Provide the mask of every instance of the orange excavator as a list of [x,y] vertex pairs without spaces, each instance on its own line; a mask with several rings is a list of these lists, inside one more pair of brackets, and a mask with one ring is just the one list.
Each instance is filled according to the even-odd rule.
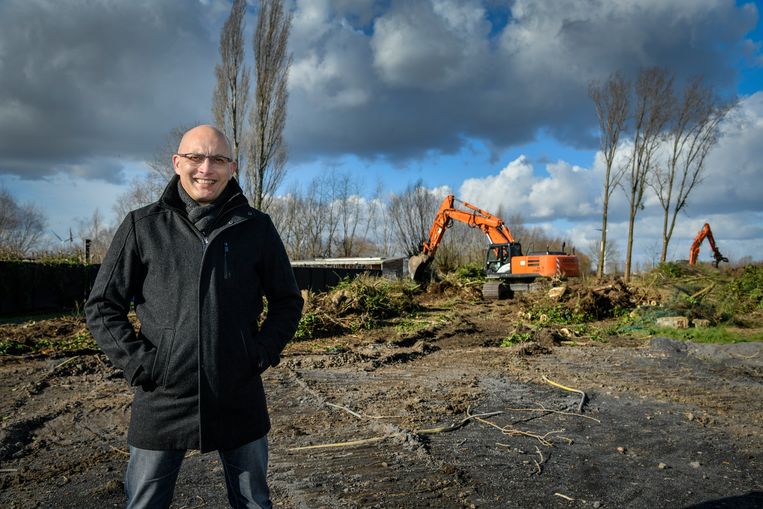
[[[447,195],[441,204],[429,233],[429,239],[422,243],[421,254],[409,258],[409,274],[414,280],[423,281],[427,268],[432,261],[447,229],[456,221],[464,223],[471,227],[481,229],[488,236],[489,245],[487,249],[485,269],[487,281],[483,287],[483,296],[491,300],[510,296],[512,290],[522,285],[526,286],[539,277],[564,277],[580,275],[579,262],[577,256],[567,254],[563,251],[549,251],[522,255],[521,244],[515,241],[509,229],[500,218],[471,204],[458,200],[452,195]],[[455,202],[458,202],[469,211],[456,208]]]
[[706,237],[712,249],[714,261],[712,262],[713,266],[717,268],[720,262],[729,262],[728,258],[724,257],[717,248],[709,223],[705,223],[702,229],[699,231],[692,244],[690,250],[689,265],[695,265],[698,259],[700,250],[700,246]]

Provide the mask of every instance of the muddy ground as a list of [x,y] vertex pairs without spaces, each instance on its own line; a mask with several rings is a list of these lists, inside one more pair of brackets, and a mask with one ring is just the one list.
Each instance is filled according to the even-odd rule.
[[[264,375],[272,416],[270,481],[276,508],[369,507],[498,508],[763,507],[763,342],[728,345],[696,345],[662,338],[597,341],[581,337],[562,342],[558,333],[509,347],[499,346],[511,330],[516,310],[512,301],[429,305],[409,327],[391,327],[289,345],[281,364]],[[122,478],[127,460],[125,438],[132,394],[120,374],[97,352],[85,350],[76,355],[0,356],[0,508],[102,508],[124,506]],[[216,454],[189,453],[181,473],[172,508],[226,507],[224,480]],[[587,397],[580,413],[580,395],[554,386],[549,382],[584,391]]]

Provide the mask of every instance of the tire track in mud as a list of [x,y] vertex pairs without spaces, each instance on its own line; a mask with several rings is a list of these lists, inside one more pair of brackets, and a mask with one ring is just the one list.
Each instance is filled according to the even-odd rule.
[[[88,507],[96,491],[111,491],[118,497],[120,493],[118,480],[107,481],[92,477],[94,469],[112,469],[124,460],[124,452],[110,444],[120,439],[124,429],[127,396],[122,390],[121,373],[103,361],[100,355],[75,355],[55,364],[45,363],[33,371],[25,370],[26,379],[20,376],[9,392],[20,394],[3,402],[4,420],[0,434],[0,460],[4,468],[0,483],[1,492],[14,491],[10,499],[0,494],[0,504],[4,507]],[[42,502],[49,494],[74,482],[89,484],[94,493],[77,491],[73,497]],[[124,409],[121,414],[112,412],[120,408]]]
[[[736,394],[745,382],[758,383],[744,366],[723,376],[723,367],[700,360],[665,359],[653,349],[556,348],[535,351],[519,348],[441,348],[419,356],[396,356],[379,347],[378,359],[397,359],[369,370],[370,355],[361,362],[326,371],[305,362],[294,376],[282,376],[276,395],[289,394],[300,424],[298,433],[277,433],[277,451],[298,445],[339,442],[379,435],[393,435],[386,440],[360,446],[295,452],[276,452],[276,480],[298,507],[485,507],[566,507],[566,501],[548,496],[556,491],[573,496],[583,506],[598,500],[606,506],[685,506],[703,501],[722,501],[735,494],[742,507],[755,507],[761,469],[760,450],[748,436],[740,441],[726,434],[728,422],[718,426],[700,413],[702,397],[715,395],[720,405],[750,402],[750,394]],[[407,408],[404,387],[420,395],[426,408],[442,422],[444,413],[432,411],[432,400],[457,387],[477,383],[479,408],[497,410],[541,404],[549,408],[567,411],[575,409],[578,398],[540,383],[541,373],[588,391],[591,400],[585,412],[602,419],[600,425],[547,413],[531,415],[513,414],[494,421],[541,433],[559,427],[574,441],[543,450],[542,459],[533,453],[534,440],[527,438],[502,439],[499,432],[474,424],[456,432],[424,437],[405,443],[405,432],[421,428],[411,422],[395,424],[360,419],[340,409],[329,409],[327,403],[339,404],[361,415],[379,410],[374,404],[387,397],[387,408]],[[496,441],[509,442],[511,449],[496,448]],[[682,489],[666,491],[661,487],[674,483]],[[421,412],[408,420],[421,423]],[[532,461],[543,461],[542,474]],[[730,413],[745,411],[731,404]],[[289,412],[280,407],[274,413]]]
[[[763,407],[749,405],[750,400],[763,400],[763,381],[760,377],[760,367],[744,365],[732,358],[732,362],[699,357],[687,350],[685,342],[657,338],[647,345],[634,349],[627,348],[613,349],[604,356],[604,362],[595,360],[603,354],[601,347],[583,348],[567,348],[548,357],[538,357],[533,361],[532,371],[554,371],[572,383],[579,384],[583,390],[593,390],[610,395],[630,394],[655,400],[691,406],[690,417],[705,425],[723,424],[728,430],[744,438],[755,436],[763,438],[759,423],[763,418]],[[739,348],[752,348],[742,344]],[[563,362],[558,359],[563,354]]]
[[3,428],[0,432],[0,461],[5,461],[12,458],[19,459],[25,456],[24,448],[33,441],[34,433],[47,423],[65,413],[69,412],[74,408],[81,406],[78,402],[67,403],[58,408],[46,413],[26,417],[4,423]]
[[[279,491],[286,492],[290,500],[300,507],[410,507],[413,499],[418,506],[446,507],[463,507],[472,492],[471,483],[466,472],[432,455],[429,449],[430,439],[404,426],[361,414],[351,415],[352,410],[330,402],[332,395],[346,392],[331,382],[340,382],[340,386],[352,380],[357,383],[369,375],[363,371],[346,372],[342,380],[331,376],[322,378],[320,373],[299,371],[289,369],[286,376],[279,379],[279,388],[299,392],[290,398],[299,402],[299,413],[309,421],[315,418],[329,422],[339,420],[342,426],[327,430],[318,440],[339,441],[370,437],[384,437],[376,443],[351,447],[340,446],[319,450],[288,451],[282,454],[271,453],[271,470]],[[311,472],[300,480],[299,471]],[[274,451],[287,449],[283,444]],[[280,428],[277,423],[273,426],[274,432]],[[273,414],[278,415],[279,411],[275,407]]]

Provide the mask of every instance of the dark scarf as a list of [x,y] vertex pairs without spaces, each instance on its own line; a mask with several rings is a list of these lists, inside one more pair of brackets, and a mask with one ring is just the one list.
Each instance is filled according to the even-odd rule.
[[184,205],[188,218],[200,232],[206,235],[226,202],[232,197],[235,192],[234,187],[228,184],[218,198],[211,203],[205,204],[201,204],[192,199],[185,190],[179,180],[177,185],[179,196]]

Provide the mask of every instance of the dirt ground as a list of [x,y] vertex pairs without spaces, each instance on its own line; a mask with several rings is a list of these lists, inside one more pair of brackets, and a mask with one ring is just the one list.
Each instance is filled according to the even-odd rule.
[[[588,507],[752,508],[763,506],[763,342],[700,346],[664,338],[592,340],[578,337],[563,342],[558,334],[536,335],[533,340],[508,347],[499,346],[512,330],[517,307],[511,300],[427,307],[410,327],[390,327],[289,345],[281,364],[264,375],[272,416],[270,482],[276,508],[368,507],[499,508],[510,507],[567,508]],[[0,356],[0,508],[91,508],[122,507],[125,501],[122,480],[127,458],[125,438],[132,394],[120,374],[98,352],[84,350],[73,356]],[[227,507],[222,471],[216,455],[190,452],[182,468],[172,508]],[[580,413],[581,395],[558,387],[551,382],[586,392],[586,400]]]

